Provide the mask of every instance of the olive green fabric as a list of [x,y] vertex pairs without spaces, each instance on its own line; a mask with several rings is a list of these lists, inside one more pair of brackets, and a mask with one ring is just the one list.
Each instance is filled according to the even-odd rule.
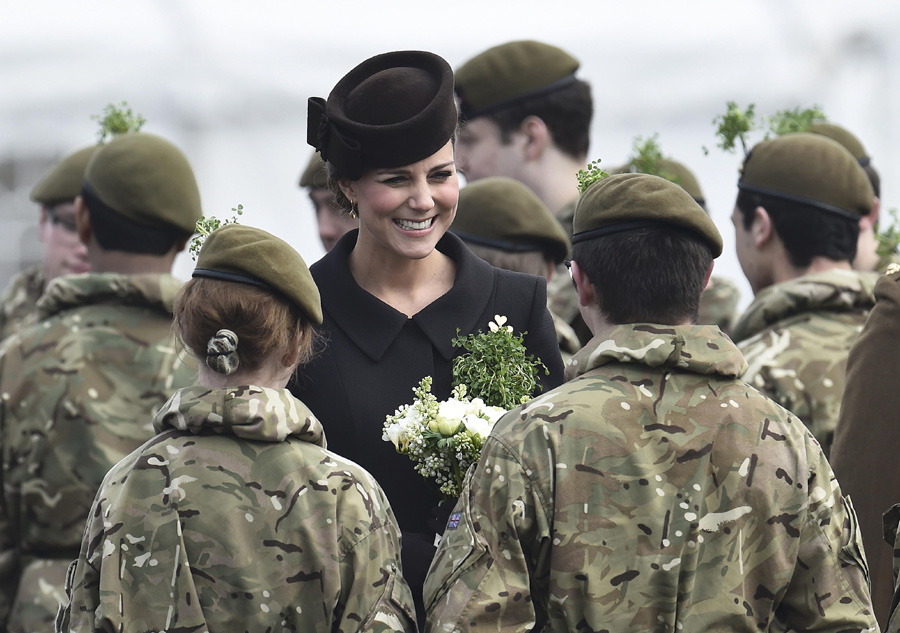
[[469,184],[460,191],[457,213],[451,229],[465,241],[470,241],[506,251],[540,250],[556,263],[563,261],[569,252],[569,241],[561,226],[546,206],[527,186],[513,179],[501,177],[490,177]]
[[827,137],[837,142],[845,148],[862,164],[868,161],[869,157],[864,147],[859,139],[854,135],[844,128],[835,124],[823,122],[814,124],[810,127],[809,132]]
[[661,177],[643,174],[620,174],[610,176],[591,184],[579,199],[575,212],[573,241],[578,242],[580,233],[582,239],[587,238],[591,232],[606,228],[615,233],[614,227],[631,227],[633,223],[642,224],[672,224],[696,233],[708,243],[715,258],[721,254],[723,246],[722,239],[714,223],[700,205],[681,187]]
[[755,145],[745,160],[738,186],[743,190],[810,205],[814,208],[848,217],[866,216],[872,210],[874,191],[865,172],[851,153],[837,142],[820,134],[795,133],[763,141]]
[[312,188],[318,188],[323,189],[328,188],[327,171],[326,163],[322,159],[318,152],[314,152],[310,159],[308,164],[301,176],[299,182],[299,187]]
[[210,276],[201,271],[213,271],[232,275],[247,276],[267,287],[280,293],[302,310],[312,322],[318,325],[322,323],[322,312],[319,292],[304,260],[289,244],[262,229],[236,224],[228,224],[214,231],[202,245],[193,277]]
[[[680,186],[691,195],[698,204],[705,206],[705,198],[698,181],[694,174],[683,163],[667,158],[663,158],[656,161],[654,175],[662,177]],[[633,173],[645,173],[638,170],[633,162],[610,170],[610,174]]]
[[161,137],[144,133],[134,133],[116,137],[104,146],[100,147],[88,165],[85,175],[85,184],[100,201],[115,212],[140,225],[159,228],[173,227],[192,234],[202,213],[199,190],[193,171],[186,157],[176,146]]
[[456,91],[460,101],[461,116],[470,119],[515,103],[526,98],[551,91],[567,84],[569,80],[574,80],[574,74],[579,67],[579,61],[560,48],[537,41],[526,40],[511,42],[491,48],[466,62],[456,71]]
[[91,159],[100,147],[95,145],[83,148],[66,156],[45,174],[41,178],[31,190],[30,196],[33,201],[45,205],[50,205],[62,202],[71,202],[79,195],[84,179],[85,171]]
[[375,56],[361,63],[341,79],[331,92],[327,100],[317,97],[308,99],[308,118],[307,141],[321,153],[323,159],[334,165],[338,173],[353,180],[358,179],[366,169],[405,166],[430,156],[446,145],[455,132],[458,118],[453,89],[453,73],[448,63],[438,55],[422,51],[396,51]]

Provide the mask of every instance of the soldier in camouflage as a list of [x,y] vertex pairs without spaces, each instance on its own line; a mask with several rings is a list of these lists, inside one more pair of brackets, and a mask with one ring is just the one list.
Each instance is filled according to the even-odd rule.
[[800,420],[738,379],[746,364],[737,348],[717,327],[691,325],[703,286],[722,247],[721,237],[702,209],[679,187],[657,176],[624,173],[593,183],[582,196],[576,214],[572,269],[586,320],[596,335],[567,368],[571,381],[510,412],[497,423],[452,515],[426,581],[427,631],[636,631],[813,630],[876,631],[867,585],[867,571],[851,504],[843,495],[821,450]]
[[98,146],[91,146],[77,151],[65,157],[40,179],[31,192],[31,199],[41,205],[38,233],[40,239],[44,244],[44,253],[41,265],[24,270],[13,278],[0,296],[0,341],[20,329],[35,322],[37,318],[36,303],[51,281],[59,276],[87,272],[88,264],[86,247],[79,239],[75,229],[74,214],[74,200],[80,191],[86,167]]
[[171,330],[172,304],[180,283],[169,272],[176,253],[183,249],[200,214],[199,192],[190,167],[178,148],[160,138],[144,134],[121,136],[97,151],[85,171],[82,195],[74,202],[78,235],[87,246],[92,273],[60,277],[50,285],[38,305],[40,321],[7,339],[0,350],[0,432],[3,490],[0,506],[0,625],[13,632],[50,629],[63,593],[65,569],[77,553],[90,504],[104,475],[116,462],[153,435],[149,419],[176,388],[196,382],[194,362],[184,363]]
[[869,180],[853,156],[837,142],[818,134],[790,134],[755,145],[744,164],[733,219],[738,260],[756,296],[731,333],[750,366],[743,378],[799,417],[808,426],[828,456],[838,419],[848,353],[874,303],[872,290],[878,275],[853,271],[851,265],[857,246],[860,217],[870,213],[874,197]]
[[214,232],[203,245],[194,275],[176,299],[176,329],[200,363],[200,386],[179,389],[153,419],[156,436],[116,465],[105,478],[89,515],[79,558],[73,565],[68,584],[71,601],[60,613],[57,631],[92,632],[98,630],[142,633],[146,631],[416,631],[411,593],[401,574],[399,530],[384,492],[363,468],[326,450],[323,428],[308,408],[283,388],[297,364],[312,355],[315,337],[313,326],[323,321],[318,292],[303,260],[288,244],[258,229],[230,224]]
[[[472,182],[491,176],[502,176],[516,179],[532,189],[557,219],[568,237],[572,235],[572,221],[578,194],[573,176],[585,166],[593,108],[590,86],[575,76],[581,62],[562,49],[538,41],[514,41],[490,48],[464,63],[455,73],[455,89],[460,102],[460,120],[462,127],[456,147],[457,168]],[[580,317],[578,304],[564,267],[560,265],[548,286],[551,310],[572,326],[585,343],[591,337]]]
[[[513,179],[502,177],[488,177],[469,184],[461,190],[456,215],[450,229],[479,257],[496,267],[543,277],[550,283],[556,276],[556,271],[563,266],[570,249],[570,242],[564,231],[544,203],[525,185]],[[562,358],[565,363],[581,348],[579,339],[573,328],[560,316],[553,311],[548,296],[548,306],[555,328]],[[571,286],[569,275],[565,272],[562,277]]]

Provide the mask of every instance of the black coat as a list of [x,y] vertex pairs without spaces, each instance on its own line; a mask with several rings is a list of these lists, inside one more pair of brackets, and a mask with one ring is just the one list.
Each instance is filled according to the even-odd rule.
[[457,236],[447,232],[436,248],[456,262],[456,277],[452,289],[410,319],[359,287],[351,274],[348,263],[358,232],[352,231],[310,269],[320,291],[324,318],[320,331],[327,339],[326,349],[310,363],[301,367],[290,391],[310,408],[324,426],[328,449],[365,467],[386,492],[403,533],[404,574],[412,587],[421,614],[421,585],[434,551],[432,544],[437,526],[428,522],[441,498],[437,486],[418,475],[408,457],[397,453],[392,443],[381,440],[385,417],[414,398],[413,389],[426,374],[433,377],[432,393],[441,401],[451,396],[452,359],[463,351],[450,343],[454,336],[485,331],[495,315],[506,316],[515,333],[528,332],[524,339],[529,352],[544,362],[551,374],[539,376],[543,392],[562,384],[564,377],[555,329],[547,307],[545,279],[495,268],[473,255]]

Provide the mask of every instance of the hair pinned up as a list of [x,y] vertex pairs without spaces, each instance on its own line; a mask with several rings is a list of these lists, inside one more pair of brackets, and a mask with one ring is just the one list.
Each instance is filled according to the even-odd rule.
[[237,351],[239,340],[238,336],[232,331],[227,329],[219,329],[215,335],[209,339],[207,346],[206,365],[218,373],[226,375],[230,375],[236,371],[240,364],[240,360]]

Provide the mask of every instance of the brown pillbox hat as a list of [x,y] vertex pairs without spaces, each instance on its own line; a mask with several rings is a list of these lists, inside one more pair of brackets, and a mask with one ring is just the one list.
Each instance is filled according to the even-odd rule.
[[192,168],[183,153],[174,145],[161,137],[144,133],[132,133],[119,136],[97,150],[87,167],[83,186],[87,195],[94,198],[114,212],[140,225],[158,228],[173,227],[190,234],[194,232],[196,223],[202,215],[199,191]]
[[865,172],[851,153],[837,142],[820,134],[806,133],[793,133],[760,142],[747,154],[738,184],[739,189],[806,205],[821,211],[833,213],[851,219],[856,219],[871,212],[873,203],[874,191]]
[[569,242],[565,232],[546,206],[527,186],[513,179],[501,177],[489,177],[469,184],[460,191],[457,213],[450,229],[465,241],[509,252],[540,251],[557,264],[565,260],[569,251]]
[[579,67],[579,61],[561,49],[541,42],[527,40],[511,42],[491,48],[466,62],[456,71],[456,92],[460,102],[460,114],[462,119],[472,119],[509,106],[530,97],[552,92],[575,82],[575,73]]
[[591,184],[579,199],[575,210],[573,243],[619,232],[652,226],[671,225],[693,232],[705,240],[710,247],[714,258],[721,255],[723,247],[722,239],[714,223],[700,205],[680,186],[658,176],[630,173],[609,176]]
[[71,202],[80,194],[87,166],[93,156],[99,148],[96,144],[70,154],[65,157],[45,174],[40,179],[31,190],[30,196],[33,201],[45,205],[51,205],[64,202]]
[[228,224],[212,232],[202,246],[193,276],[258,286],[280,294],[296,306],[316,325],[320,325],[323,319],[319,293],[316,285],[302,257],[288,244],[279,238],[261,229],[238,224]]
[[327,172],[327,168],[325,163],[318,152],[314,152],[310,159],[308,164],[301,176],[299,182],[299,187],[324,189],[328,187]]
[[405,166],[428,157],[444,146],[454,136],[458,118],[453,92],[453,71],[444,59],[432,53],[420,51],[400,51],[381,54],[364,61],[342,78],[330,93],[327,100],[317,97],[308,99],[307,141],[320,152],[323,159],[333,165],[340,176],[356,181],[366,169]]

